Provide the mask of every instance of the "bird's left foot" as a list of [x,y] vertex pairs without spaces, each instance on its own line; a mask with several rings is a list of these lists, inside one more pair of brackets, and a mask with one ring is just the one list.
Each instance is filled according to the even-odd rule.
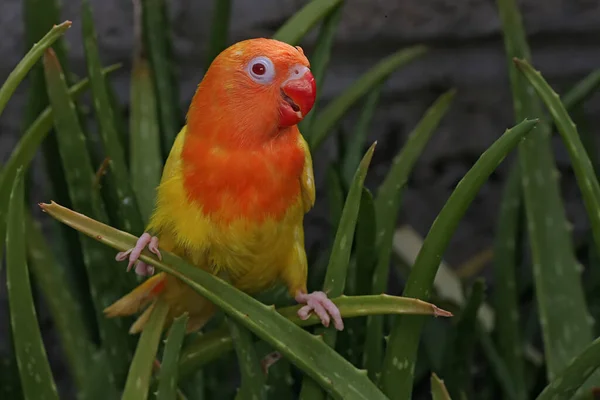
[[307,304],[298,310],[299,317],[303,320],[308,319],[311,311],[314,311],[320,319],[322,323],[325,327],[328,327],[331,319],[333,319],[334,325],[337,330],[342,331],[344,326],[339,309],[327,296],[328,295],[321,291],[316,291],[309,294],[298,292],[295,297],[295,300],[299,303]]
[[136,264],[135,273],[142,276],[151,275],[154,273],[154,267],[138,260],[139,257],[146,246],[153,253],[157,255],[159,259],[163,259],[158,248],[158,238],[155,236],[151,236],[149,233],[145,232],[138,240],[135,246],[127,251],[118,253],[115,258],[118,261],[123,261],[129,257],[129,261],[127,271],[129,271],[134,264]]

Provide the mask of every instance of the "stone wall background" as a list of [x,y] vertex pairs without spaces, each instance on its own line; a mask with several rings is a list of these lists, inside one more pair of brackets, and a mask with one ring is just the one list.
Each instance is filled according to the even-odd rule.
[[[424,43],[433,47],[430,53],[393,75],[387,83],[373,123],[369,141],[379,140],[368,183],[373,189],[388,169],[389,161],[404,142],[408,134],[438,95],[451,87],[458,89],[454,103],[417,164],[406,192],[400,220],[413,226],[423,236],[456,184],[477,158],[504,130],[514,124],[504,52],[495,0],[347,0],[337,35],[325,85],[321,87],[323,104],[336,95],[376,62],[397,49],[413,44]],[[521,0],[520,4],[536,66],[561,94],[572,84],[600,65],[600,0]],[[179,60],[180,101],[184,110],[202,76],[213,1],[169,0],[176,56]],[[482,189],[461,223],[445,256],[451,265],[458,265],[492,244],[499,197],[509,169],[505,161]],[[125,65],[114,77],[114,85],[122,102],[128,102],[130,61],[132,46],[132,6],[128,0],[92,0],[101,54],[104,64],[121,62]],[[230,42],[250,37],[268,36],[307,1],[297,0],[234,0]],[[21,0],[0,0],[0,82],[4,80],[24,53]],[[326,236],[328,211],[324,188],[325,168],[336,151],[334,142],[330,139],[314,157],[318,190],[318,207],[307,216],[307,246]],[[565,204],[577,235],[583,233],[587,220],[566,154],[560,141],[555,137],[556,158],[561,172]],[[7,158],[20,133],[26,86],[22,84],[0,119],[0,161]],[[67,35],[72,69],[79,75],[86,75],[80,33],[80,1],[63,0],[63,18],[75,21]],[[600,121],[600,96],[594,96],[585,106],[586,115],[593,132]],[[43,199],[44,179],[38,162],[33,196]],[[310,57],[315,36],[313,32],[302,44]],[[343,123],[348,132],[356,115],[352,112]]]

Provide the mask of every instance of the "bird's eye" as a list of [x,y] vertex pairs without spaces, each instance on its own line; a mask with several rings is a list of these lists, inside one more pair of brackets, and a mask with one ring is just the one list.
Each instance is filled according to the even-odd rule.
[[260,56],[253,59],[248,63],[247,70],[248,74],[254,81],[258,83],[265,84],[270,83],[273,79],[275,75],[275,69],[273,63],[268,57]]
[[256,62],[252,67],[252,73],[258,76],[264,75],[266,71],[266,69],[265,65],[259,62]]

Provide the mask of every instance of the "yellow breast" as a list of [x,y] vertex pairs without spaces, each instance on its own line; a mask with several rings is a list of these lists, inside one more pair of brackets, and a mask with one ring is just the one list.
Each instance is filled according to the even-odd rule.
[[275,282],[286,268],[295,265],[305,270],[304,242],[302,225],[304,209],[301,197],[287,209],[284,218],[278,221],[268,218],[259,223],[240,219],[223,224],[211,220],[198,204],[188,200],[184,187],[184,180],[180,155],[185,133],[185,127],[177,138],[165,167],[157,195],[157,205],[148,229],[159,236],[161,247],[173,252],[185,258],[195,265],[216,274],[221,274],[240,289],[249,292],[261,291]]

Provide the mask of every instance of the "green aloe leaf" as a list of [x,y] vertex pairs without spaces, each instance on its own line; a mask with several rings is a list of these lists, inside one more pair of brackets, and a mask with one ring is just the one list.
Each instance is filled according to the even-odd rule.
[[261,368],[261,365],[254,347],[254,342],[252,332],[231,318],[227,318],[227,323],[234,345],[240,367],[241,381],[241,386],[238,391],[236,398],[243,400],[256,400],[265,399],[266,393],[266,380]]
[[57,391],[45,350],[34,306],[26,257],[26,239],[25,223],[23,170],[19,169],[16,175],[10,196],[8,226],[6,240],[7,255],[6,259],[7,267],[6,280],[13,340],[23,393],[25,399],[59,399]]
[[[414,265],[420,251],[423,245],[423,237],[409,225],[402,225],[395,232],[393,241],[394,257],[395,264],[400,274],[408,277],[408,272]],[[434,293],[437,298],[448,303],[461,307],[466,303],[463,291],[463,285],[457,273],[441,258],[439,266],[434,281]],[[494,328],[495,313],[492,307],[488,304],[484,302],[481,307],[478,316],[479,320],[486,332],[491,332]]]
[[183,348],[178,367],[180,380],[187,378],[195,372],[199,370],[213,361],[234,350],[232,337],[227,326],[213,330],[198,336],[190,343]]
[[539,72],[535,70],[527,61],[514,59],[517,66],[535,89],[552,116],[570,156],[571,161],[588,213],[597,250],[600,251],[600,186],[592,164],[580,138],[575,125],[556,92],[554,92]]
[[579,388],[581,388],[588,379],[600,366],[600,338],[597,338],[583,349],[543,390],[536,399],[537,400],[569,399],[574,395]]
[[337,227],[341,219],[344,204],[345,194],[342,180],[336,165],[330,165],[327,170],[326,176],[327,184],[327,196],[329,205],[330,221],[330,225],[333,227]]
[[132,184],[143,220],[147,223],[153,211],[155,204],[155,193],[160,181],[163,167],[160,143],[160,128],[156,114],[156,98],[151,73],[148,62],[143,57],[139,57],[134,60],[131,78],[131,90],[130,139],[131,143],[130,150],[130,163],[131,167],[130,174]]
[[312,150],[316,150],[323,142],[328,134],[335,126],[347,111],[358,101],[380,83],[399,68],[405,65],[426,53],[427,47],[419,45],[404,49],[392,54],[381,61],[364,74],[355,82],[341,93],[337,98],[332,101],[318,114],[308,141]]
[[[59,0],[25,0],[22,1],[25,33],[25,45],[27,49],[32,47],[55,25],[61,21]],[[67,206],[71,206],[67,192],[67,186],[58,154],[58,149],[55,135],[49,135],[43,143],[42,148],[43,152],[44,172],[48,179],[48,188],[55,201],[62,202]],[[28,90],[24,126],[28,127],[48,105],[48,99],[46,89],[43,66],[37,61],[27,76],[29,85]],[[58,239],[55,245],[58,251],[68,252],[65,257],[71,262],[82,260],[75,232],[70,232],[63,226],[53,224],[49,227],[55,232],[50,233]],[[64,36],[61,36],[51,45],[65,71],[68,84],[72,84],[70,77]],[[25,184],[27,191],[29,186]]]
[[[44,58],[44,66],[50,102],[53,108],[53,117],[59,145],[59,149],[69,188],[69,194],[74,207],[80,212],[94,216],[104,221],[108,220],[100,195],[94,186],[94,174],[83,134],[72,102],[69,95],[61,68],[52,50],[48,50]],[[128,358],[131,354],[131,338],[124,327],[123,320],[106,319],[102,310],[118,299],[135,284],[134,278],[131,274],[127,275],[125,269],[114,260],[114,255],[105,247],[87,237],[80,235],[80,240],[90,287],[90,292],[95,309],[102,345],[106,350],[111,363],[111,370],[117,380],[124,379],[128,365]]]
[[[59,265],[38,224],[29,213],[25,216],[27,240],[27,247],[29,258],[29,266],[37,284],[41,290],[45,303],[49,309],[72,375],[79,391],[83,391],[87,383],[88,371],[89,366],[93,364],[93,358],[95,347],[92,342],[90,332],[84,323],[85,319],[82,310],[73,294],[73,290],[63,267]],[[103,385],[111,385],[108,381],[104,380]],[[107,376],[106,371],[103,376]]]
[[433,372],[430,380],[431,388],[432,400],[452,400],[447,390],[443,380],[442,380]]
[[134,356],[130,366],[122,398],[124,400],[131,400],[146,399],[148,395],[152,373],[153,364],[157,353],[160,340],[164,327],[169,308],[167,303],[159,299],[159,300],[151,305],[153,308],[140,336]]
[[[322,290],[330,297],[338,297],[343,294],[347,277],[347,271],[354,239],[354,234],[359,212],[364,182],[377,142],[374,142],[363,157],[356,171],[345,202],[332,249]],[[317,383],[309,378],[304,378],[300,396],[307,399],[322,399],[326,398],[326,393],[320,389]],[[322,336],[325,344],[335,349],[337,332],[332,325],[326,328],[320,327],[315,330],[315,334]]]
[[483,279],[478,279],[474,283],[469,297],[465,306],[461,312],[455,328],[452,332],[453,337],[447,346],[444,358],[443,375],[448,382],[448,389],[452,396],[456,398],[464,397],[469,398],[473,398],[471,379],[471,367],[473,360],[474,347],[477,337],[477,313],[483,301],[484,297],[485,285]]
[[383,81],[373,88],[367,96],[353,131],[352,138],[345,152],[342,161],[341,171],[344,182],[349,182],[356,168],[360,161],[360,157],[369,132],[369,127],[378,104],[384,84]]
[[284,358],[279,357],[279,354],[275,353],[273,347],[264,341],[257,341],[255,344],[258,357],[262,360],[261,365],[266,374],[266,398],[269,400],[294,400],[298,398],[295,392],[295,380],[291,373],[291,363]]
[[[251,330],[260,338],[268,342],[297,366],[321,384],[333,397],[353,399],[357,398],[374,399],[385,398],[369,380],[332,349],[289,321],[283,316],[244,293],[239,291],[220,279],[188,264],[174,254],[162,251],[162,261],[158,261],[144,251],[139,259],[167,273],[174,275],[224,311],[227,315]],[[135,245],[136,237],[125,232],[117,230],[83,215],[70,211],[54,203],[50,205],[43,205],[43,209],[54,217],[95,239],[116,249],[124,250]]]
[[144,226],[133,190],[130,185],[126,159],[122,144],[121,135],[117,130],[115,111],[112,106],[107,88],[107,83],[101,72],[102,69],[91,6],[88,0],[82,0],[82,31],[86,62],[92,90],[92,101],[96,114],[105,155],[110,160],[107,177],[108,187],[112,201],[107,210],[112,215],[116,225],[120,228],[140,235],[144,230]]
[[[23,12],[25,31],[25,44],[27,48],[33,47],[52,27],[60,22],[60,5],[58,0],[49,0],[41,2],[38,0],[23,0]],[[29,126],[47,106],[48,102],[45,84],[43,68],[41,64],[36,62],[30,71],[28,77],[29,85],[25,123]],[[67,58],[64,39],[61,35],[51,46],[56,53],[61,65],[66,66]]]
[[[324,84],[327,66],[329,65],[330,57],[335,35],[339,21],[340,21],[344,2],[340,1],[327,15],[323,20],[313,53],[309,59],[312,73],[315,79],[317,90],[315,102],[312,109],[298,125],[299,128],[305,138],[309,138],[312,133],[312,128],[321,93],[320,89]],[[358,165],[361,155],[357,155],[356,165]]]
[[518,256],[521,197],[521,177],[518,161],[512,168],[503,192],[497,223],[497,228],[494,246],[494,259],[493,268],[495,289],[494,294],[495,317],[496,337],[499,351],[507,366],[517,398],[523,400],[527,399],[527,392],[524,379],[523,343],[521,338],[519,320],[519,309],[516,270],[519,261]]
[[355,285],[356,295],[367,295],[371,293],[371,286],[370,282],[377,257],[376,254],[376,232],[377,226],[375,205],[373,196],[367,188],[363,188],[360,208],[357,222],[356,237],[356,249],[355,253],[356,263],[356,280]]
[[111,374],[106,372],[111,370],[107,355],[104,349],[100,349],[94,353],[92,364],[88,365],[85,371],[87,378],[87,383],[84,389],[78,397],[82,399],[98,400],[113,399],[117,399],[123,388],[120,386],[118,391],[115,385]]
[[45,36],[36,43],[14,69],[10,74],[0,89],[0,115],[1,115],[6,105],[14,92],[20,83],[31,69],[42,56],[45,50],[49,48],[52,44],[62,36],[71,25],[71,21],[66,21],[58,25],[54,26]]
[[319,0],[308,2],[302,9],[297,12],[275,32],[272,38],[293,45],[298,44],[303,37],[322,19],[327,15],[339,4],[344,0]]
[[[99,53],[91,6],[88,0],[82,0],[82,31],[87,68],[91,84],[93,103],[99,125],[99,130],[103,145],[105,156],[110,159],[107,177],[108,183],[108,188],[114,200],[107,209],[114,217],[115,224],[121,229],[140,235],[144,230],[144,225],[137,205],[137,201],[130,183],[125,154],[119,132],[117,130],[115,116],[107,89],[107,84],[101,72],[101,66]],[[109,210],[113,210],[112,214]]]
[[[447,311],[440,309],[433,304],[414,299],[381,294],[379,295],[357,296],[342,296],[331,299],[337,306],[344,320],[376,314],[395,314],[428,315],[447,317],[453,316]],[[185,348],[181,357],[180,370],[183,376],[205,365],[226,353],[233,350],[232,340],[226,328],[220,328],[201,336]],[[319,318],[313,314],[306,320],[301,320],[296,313],[301,306],[292,306],[278,309],[277,311],[295,324],[303,327],[320,324]]]
[[177,384],[179,372],[178,368],[183,341],[188,320],[188,313],[184,314],[176,318],[171,326],[166,340],[158,379],[159,381],[158,390],[156,396],[157,400],[175,400],[177,392]]
[[[125,116],[124,107],[121,103],[110,79],[105,77],[107,95],[109,99],[115,122],[116,129],[118,133],[119,140],[125,154],[129,154],[129,145],[130,147],[129,133],[127,123]],[[129,166],[129,160],[126,156],[126,162]]]
[[[297,315],[298,306],[288,309],[288,318],[231,286],[221,279],[188,264],[171,252],[162,251],[162,262],[154,258],[148,251],[144,251],[139,259],[175,276],[220,308],[229,316],[249,329],[260,338],[270,344],[284,356],[318,382],[334,397],[348,399],[363,398],[374,399],[385,398],[367,378],[332,349],[303,330],[295,324],[311,325],[317,322],[313,316],[302,322]],[[116,229],[52,202],[52,204],[41,204],[42,209],[56,219],[70,226],[84,234],[104,244],[120,251],[130,248],[136,243],[137,237]],[[372,299],[358,298],[358,303],[353,305],[354,311],[362,315],[369,310],[369,302],[380,312],[398,312],[398,306],[390,307],[390,303],[400,300],[391,296],[368,296]],[[430,304],[407,299],[408,304],[418,304],[420,307],[410,307],[412,312],[432,314],[440,315],[440,309]],[[340,304],[341,300],[333,299],[344,316],[344,307]],[[442,312],[446,317],[451,314]]]
[[[346,288],[346,293],[351,296],[368,295],[371,291],[370,283],[376,260],[376,248],[375,244],[376,226],[375,211],[373,197],[370,191],[363,187],[359,212],[356,226],[355,241],[355,256],[349,267]],[[340,333],[339,348],[347,359],[355,365],[361,365],[365,338],[366,318],[354,318],[345,322],[346,329]]]
[[208,68],[216,56],[220,53],[227,47],[229,26],[231,12],[232,0],[213,0],[213,14],[211,26],[211,31],[209,45],[206,62],[206,70]]
[[[455,95],[455,90],[450,90],[439,97],[426,113],[410,135],[406,143],[393,161],[390,170],[379,187],[375,199],[376,221],[377,230],[376,239],[377,262],[371,279],[372,283],[371,293],[382,293],[387,290],[388,282],[388,274],[392,249],[393,237],[401,204],[403,190],[414,165],[431,137],[449,108]],[[380,372],[383,355],[383,316],[372,316],[367,319],[367,332],[363,364],[372,380],[375,380]]]
[[[491,369],[493,371],[496,380],[504,393],[506,399],[519,399],[516,393],[515,385],[513,382],[513,378],[504,360],[494,344],[490,335],[488,332],[487,333],[479,320],[476,327],[479,338],[479,342],[483,353],[487,359]],[[528,398],[527,394],[527,390],[524,390],[522,399]],[[522,349],[518,349],[522,352]]]
[[142,3],[143,35],[149,57],[158,104],[157,112],[161,129],[163,159],[167,157],[177,134],[182,126],[181,116],[179,105],[178,83],[175,77],[170,32],[168,9],[166,0],[136,0]]
[[591,72],[573,87],[563,96],[562,101],[564,107],[568,110],[574,109],[584,102],[589,97],[600,87],[600,69]]
[[[48,106],[31,125],[26,131],[13,150],[4,168],[0,173],[0,243],[4,243],[4,239],[6,226],[4,222],[7,214],[10,189],[18,168],[22,166],[27,169],[40,145],[52,128],[53,120],[52,109]],[[86,78],[74,85],[69,90],[69,96],[74,99],[81,95],[89,86],[89,80]],[[107,74],[119,68],[117,64],[104,69],[102,73]],[[0,259],[2,254],[3,246],[0,246]]]
[[[567,227],[567,220],[558,180],[558,176],[550,140],[550,126],[543,121],[519,147],[519,160],[522,186],[538,310],[542,329],[547,377],[551,381],[583,347],[592,340],[592,328],[570,233]],[[531,57],[521,16],[515,0],[496,0],[503,28],[505,51],[511,84],[516,120],[543,116],[542,104],[526,78],[514,64],[514,57],[530,61]]]
[[[536,124],[537,120],[526,120],[508,130],[485,151],[458,184],[431,227],[408,278],[403,294],[404,296],[427,300],[431,294],[434,279],[437,272],[440,260],[456,227],[480,188],[497,166]],[[381,386],[386,394],[392,399],[405,399],[410,397],[413,383],[413,377],[419,340],[424,321],[423,317],[407,317],[399,316],[395,320],[386,351],[381,379]]]
[[[13,348],[0,356],[0,395],[2,398],[13,399],[22,399],[23,396],[17,363]],[[13,341],[12,334],[9,329],[5,337],[6,343],[12,343]]]

